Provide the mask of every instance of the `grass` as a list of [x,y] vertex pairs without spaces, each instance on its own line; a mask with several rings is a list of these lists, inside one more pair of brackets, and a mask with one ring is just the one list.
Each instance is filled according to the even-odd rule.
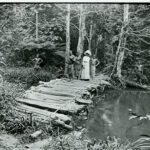
[[113,137],[113,138],[108,137],[108,139],[104,141],[105,140],[100,140],[92,139],[90,140],[85,134],[83,137],[83,134],[77,134],[71,133],[69,134],[64,136],[64,135],[54,138],[52,138],[52,140],[49,145],[49,146],[46,147],[45,150],[78,150],[133,150],[129,148],[120,143],[120,139],[118,138]]
[[57,74],[57,68],[50,68],[46,70],[45,69],[41,69],[37,71],[33,68],[25,67],[22,67],[18,68],[9,68],[3,69],[3,75],[4,79],[8,81],[8,82],[15,83],[20,83],[24,84],[28,88],[34,85],[37,85],[39,81],[46,81],[44,82],[50,81],[50,80],[55,78]]
[[121,143],[121,141],[119,138],[113,137],[108,137],[107,140],[103,140],[99,139],[100,140],[92,139],[88,139],[87,136],[82,134],[79,136],[73,133],[66,135],[61,135],[57,137],[51,139],[50,144],[47,146],[46,146],[44,150],[81,150],[149,150],[150,148],[150,138],[140,138],[137,140],[133,142],[129,142],[129,141],[125,143]]
[[3,124],[7,121],[5,120],[10,120],[8,119],[13,117],[14,106],[16,105],[16,103],[15,99],[18,95],[19,96],[24,92],[24,88],[23,85],[18,83],[19,84],[10,83],[4,80],[3,83],[0,83],[0,111],[1,109],[0,114],[0,122],[1,122],[0,126],[0,130],[6,129],[6,126]]

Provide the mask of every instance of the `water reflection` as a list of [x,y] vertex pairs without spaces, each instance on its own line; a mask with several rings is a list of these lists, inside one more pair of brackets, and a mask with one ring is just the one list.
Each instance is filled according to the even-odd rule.
[[144,119],[146,120],[141,120],[137,118],[129,120],[129,118],[131,114],[129,113],[129,109],[133,111],[135,115],[144,116],[148,114],[150,115],[150,92],[140,91],[121,91],[123,92],[117,91],[111,91],[106,94],[105,99],[104,101],[99,102],[94,110],[94,112],[90,118],[87,124],[88,133],[89,137],[93,138],[97,138],[106,139],[107,136],[116,136],[121,138],[122,139],[134,140],[138,138],[142,135],[150,135],[150,120]]

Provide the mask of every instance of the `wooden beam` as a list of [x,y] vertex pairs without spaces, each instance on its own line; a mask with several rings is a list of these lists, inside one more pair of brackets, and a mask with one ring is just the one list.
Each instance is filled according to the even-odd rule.
[[43,101],[39,101],[32,99],[25,99],[17,98],[16,100],[21,103],[36,107],[36,108],[40,108],[45,109],[52,111],[56,111],[60,113],[67,114],[75,114],[77,113],[83,109],[84,109],[85,106],[83,105],[78,105],[72,102],[73,103],[67,103],[69,102],[61,104],[53,103],[49,104],[51,103],[47,103]]
[[40,115],[43,116],[47,117],[49,120],[50,118],[52,119],[59,118],[57,119],[61,120],[66,123],[66,122],[70,123],[71,122],[71,118],[69,116],[62,114],[61,114],[54,112],[48,112],[50,111],[40,109],[26,105],[22,104],[18,104],[15,108],[17,110],[21,110],[25,112],[32,113],[33,113],[40,116]]
[[38,93],[52,95],[56,96],[69,97],[72,98],[70,97],[75,97],[75,94],[74,93],[70,93],[63,91],[56,91],[56,90],[44,87],[39,87],[37,88],[31,89],[31,91],[40,92]]

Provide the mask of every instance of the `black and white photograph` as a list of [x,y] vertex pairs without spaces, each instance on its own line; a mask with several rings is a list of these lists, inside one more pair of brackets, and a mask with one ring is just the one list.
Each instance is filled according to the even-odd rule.
[[44,2],[40,1],[12,1],[0,1],[0,150],[150,150],[150,3],[126,2],[99,1],[95,2],[89,1],[78,1],[72,2],[66,1],[48,1]]

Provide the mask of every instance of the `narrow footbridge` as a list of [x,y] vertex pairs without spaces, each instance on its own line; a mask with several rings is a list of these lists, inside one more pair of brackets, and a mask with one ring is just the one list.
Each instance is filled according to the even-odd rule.
[[39,82],[39,86],[33,86],[23,94],[23,96],[16,99],[18,103],[16,107],[15,108],[17,112],[24,112],[24,113],[32,115],[32,119],[40,120],[43,122],[52,122],[57,125],[61,126],[68,129],[72,129],[71,121],[72,119],[72,115],[74,115],[82,111],[88,104],[92,103],[92,91],[97,90],[102,84],[111,85],[106,80],[109,78],[103,75],[101,75],[96,77],[94,81],[87,81],[75,80],[69,81],[66,79],[58,79],[52,80],[49,82]]

